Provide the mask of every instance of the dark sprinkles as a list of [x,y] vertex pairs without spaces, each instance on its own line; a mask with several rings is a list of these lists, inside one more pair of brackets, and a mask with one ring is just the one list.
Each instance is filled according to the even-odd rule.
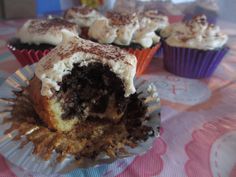
[[31,20],[31,22],[29,26],[29,32],[34,33],[39,33],[43,34],[47,32],[50,28],[54,28],[56,31],[57,29],[60,30],[65,28],[68,29],[77,29],[76,24],[72,23],[62,19],[56,18],[52,19],[49,19],[45,20],[39,19]]
[[[104,59],[108,60],[121,61],[123,60],[124,63],[128,65],[132,65],[133,64],[125,60],[126,56],[130,54],[129,53],[117,47],[110,45],[105,45],[86,40],[79,38],[75,37],[68,42],[66,47],[67,49],[61,48],[64,46],[57,47],[53,49],[53,53],[50,52],[47,56],[50,58],[59,57],[60,60],[68,59],[70,57],[75,53],[77,52],[81,52],[90,54],[95,55],[94,59],[100,60]],[[48,60],[48,62],[45,62],[43,67],[45,68],[43,69],[49,69],[53,67],[53,63],[52,62]]]
[[81,14],[86,15],[93,11],[94,9],[89,7],[83,6],[85,7],[76,7],[72,8],[72,10]]
[[110,19],[112,24],[115,25],[124,25],[128,24],[133,23],[133,20],[137,17],[135,13],[130,14],[128,13],[123,13],[111,11],[110,11],[106,13],[106,17]]

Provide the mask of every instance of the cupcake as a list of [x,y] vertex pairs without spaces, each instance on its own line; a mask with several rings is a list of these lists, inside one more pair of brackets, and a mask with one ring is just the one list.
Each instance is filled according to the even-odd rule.
[[[28,90],[30,99],[35,110],[39,117],[44,123],[43,132],[48,132],[46,138],[51,135],[51,132],[58,133],[57,140],[45,145],[48,150],[45,152],[50,152],[54,150],[59,153],[66,154],[72,154],[78,159],[85,158],[89,158],[93,160],[102,152],[114,159],[121,152],[126,153],[124,146],[136,147],[138,142],[147,140],[150,136],[154,136],[153,128],[143,123],[146,122],[147,111],[148,107],[144,103],[139,97],[134,84],[134,80],[137,60],[135,56],[117,47],[110,45],[104,45],[87,40],[72,35],[65,30],[65,37],[62,43],[60,44],[38,62],[35,69],[35,75],[29,84]],[[150,85],[147,89],[154,94],[157,92]],[[64,134],[69,139],[59,141]],[[37,147],[38,141],[32,141]],[[127,143],[132,142],[132,145]]]
[[87,38],[88,30],[89,28],[95,20],[103,16],[96,10],[96,9],[84,6],[80,6],[78,7],[74,7],[67,10],[64,14],[64,18],[69,21],[75,23],[80,27],[82,31],[81,33],[81,37],[86,38]]
[[160,37],[155,34],[156,28],[149,26],[149,23],[140,21],[138,17],[135,13],[121,13],[112,11],[114,12],[107,12],[106,17],[98,19],[90,26],[88,35],[91,39],[96,41],[100,43],[108,44],[112,44],[124,49],[135,55],[138,61],[136,75],[141,75],[145,70],[151,61],[152,58],[157,50],[160,46],[159,39],[160,41]]
[[42,57],[45,55],[53,48],[62,41],[62,34],[61,30],[66,29],[76,35],[78,35],[78,30],[79,30],[76,24],[60,19],[55,18],[53,19],[31,19],[25,22],[23,26],[19,29],[16,35],[16,37],[10,40],[8,46],[9,50],[13,53],[22,66],[36,62]]
[[205,15],[201,15],[193,18],[192,20],[180,23],[173,24],[171,25],[161,32],[161,36],[165,38],[163,43],[164,51],[164,67],[170,72],[175,74],[179,76],[190,78],[205,78],[211,76],[214,71],[225,55],[229,49],[226,45],[228,38],[226,34],[223,34],[218,26],[208,23]]
[[92,166],[125,157],[142,153],[150,148],[158,132],[159,123],[157,124],[159,108],[159,99],[154,84],[146,85],[142,82],[137,88],[135,77],[136,65],[137,61],[135,56],[120,48],[110,45],[104,45],[83,39],[63,29],[63,41],[54,48],[35,65],[35,72],[33,78],[27,81],[28,86],[15,93],[14,105],[10,112],[12,117],[8,120],[12,122],[12,126],[6,131],[7,133],[18,132],[13,140],[20,140],[19,144],[22,147],[31,143],[29,149],[33,148],[33,155],[38,155],[39,160],[50,160],[46,162],[41,161],[39,162],[46,165],[52,162],[55,164],[53,168],[46,168],[51,171],[60,170],[59,167],[71,167],[71,163],[82,164],[78,166],[83,168]]

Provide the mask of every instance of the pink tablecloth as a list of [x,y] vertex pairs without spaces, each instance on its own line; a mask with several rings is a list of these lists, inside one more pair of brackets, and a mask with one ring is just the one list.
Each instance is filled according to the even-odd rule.
[[[163,67],[161,58],[154,58],[147,72],[143,77],[154,82],[158,89],[162,104],[162,135],[154,143],[152,149],[143,155],[116,162],[110,165],[106,165],[98,168],[93,168],[85,170],[77,170],[61,176],[78,176],[82,175],[87,176],[118,176],[122,177],[129,176],[159,176],[178,177],[182,176],[195,177],[236,177],[236,34],[232,29],[236,26],[226,23],[222,23],[222,28],[230,35],[230,39],[229,43],[231,50],[217,69],[214,75],[209,79],[196,80],[183,78],[175,76],[165,71]],[[5,47],[6,40],[14,34],[21,21],[8,21],[0,24],[0,83],[11,73],[20,67],[19,63],[14,58]],[[31,174],[16,167],[0,156],[0,177],[9,177],[16,176],[20,177],[33,176],[44,176],[39,174]],[[55,174],[54,176],[60,176]]]

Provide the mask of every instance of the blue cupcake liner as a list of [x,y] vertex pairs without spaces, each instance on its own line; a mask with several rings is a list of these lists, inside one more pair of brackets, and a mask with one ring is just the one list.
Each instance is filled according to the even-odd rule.
[[166,70],[172,73],[182,77],[191,78],[206,78],[211,76],[229,49],[228,47],[223,47],[219,49],[215,50],[204,50],[188,48],[174,47],[170,46],[164,42],[163,41],[164,57],[164,66]]

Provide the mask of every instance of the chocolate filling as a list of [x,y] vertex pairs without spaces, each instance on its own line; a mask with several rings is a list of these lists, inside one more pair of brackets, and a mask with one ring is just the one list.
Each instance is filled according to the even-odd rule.
[[108,109],[111,109],[111,103],[114,109],[113,112],[117,115],[121,115],[125,110],[129,99],[124,97],[124,87],[121,79],[116,76],[112,71],[111,73],[109,66],[98,63],[92,63],[87,66],[79,66],[79,64],[75,64],[70,74],[64,76],[60,84],[61,88],[59,92],[58,91],[56,95],[62,106],[63,111],[62,118],[65,119],[71,119],[75,117],[84,120],[90,115],[95,116],[105,114],[103,118],[112,119],[116,119],[113,117],[107,116],[108,113],[104,114]]

